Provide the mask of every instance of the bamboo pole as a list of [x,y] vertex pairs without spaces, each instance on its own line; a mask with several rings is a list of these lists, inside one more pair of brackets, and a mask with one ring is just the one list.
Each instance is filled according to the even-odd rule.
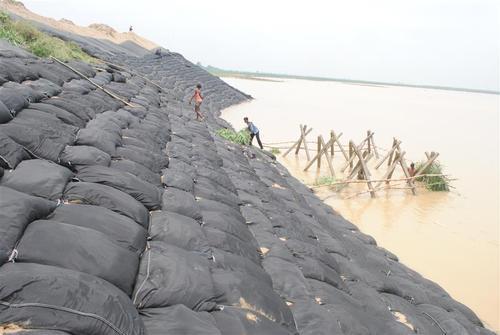
[[355,154],[358,156],[362,166],[362,170],[364,174],[364,176],[367,181],[367,185],[370,191],[371,198],[375,198],[375,191],[372,184],[370,180],[371,176],[368,169],[366,164],[358,148],[352,142]]
[[[303,128],[301,128],[301,132],[303,136],[303,141],[306,154],[307,159],[308,161],[310,160],[310,156],[309,151],[307,145],[306,137],[305,132],[307,128],[307,127],[305,124]],[[297,155],[298,151],[298,149],[296,153]]]
[[431,158],[422,166],[416,171],[415,176],[418,176],[423,173],[423,171],[435,161],[439,155],[439,153],[432,152],[431,154]]
[[152,85],[156,87],[162,91],[165,92],[167,91],[162,87],[152,81],[146,77],[133,70],[129,69],[126,68],[120,65],[115,64],[108,61],[102,61],[107,64],[112,68],[115,68],[116,70],[120,70],[128,72],[145,80]]
[[113,98],[120,101],[126,105],[130,107],[136,107],[117,95],[108,90],[96,83],[88,77],[73,67],[61,61],[55,57],[54,56],[50,56],[51,59],[71,70],[83,78],[88,81],[96,87],[100,89]]
[[340,142],[339,139],[343,134],[341,131],[337,136],[336,133],[333,131],[332,130],[333,135],[335,138],[334,142],[336,143],[343,155],[346,160],[346,161],[350,159],[349,158],[343,146]]
[[304,134],[303,131],[304,127],[308,127],[307,126],[303,126],[302,123],[300,126],[299,124],[301,136],[299,142],[298,146],[296,147],[295,154],[296,155],[298,154],[303,141],[305,142]]
[[331,158],[328,153],[328,152],[329,147],[331,139],[327,144],[325,144],[322,136],[320,135],[318,138],[322,146],[321,150],[318,152],[312,160],[310,160],[304,169],[304,171],[307,171],[313,164],[313,163],[323,155],[325,155],[330,171],[332,176],[335,177],[335,173],[332,165]]
[[[394,151],[393,149],[389,157],[388,164],[386,165],[390,166],[392,163],[393,156],[394,152]],[[393,138],[393,143],[392,148],[395,148],[397,145],[398,140],[395,138]],[[401,144],[401,141],[400,142]]]
[[383,181],[379,181],[375,187],[378,187],[384,180],[387,184],[392,178],[392,175],[396,167],[399,160],[404,158],[405,152],[403,151],[396,156],[399,156],[395,158],[392,163],[388,168],[386,172],[381,179]]
[[374,141],[374,136],[372,135],[370,140],[373,148],[374,154],[375,152],[375,156],[378,160],[379,157],[379,154],[377,148],[377,147]]
[[[377,169],[383,164],[385,160],[389,158],[389,163],[392,161],[392,157],[394,152],[397,148],[396,146],[400,146],[398,145],[402,142],[395,139],[394,140],[393,145],[390,151],[379,161],[375,167],[375,169]],[[392,164],[387,164],[390,166]]]
[[[301,130],[301,135],[299,139],[281,156],[285,157],[288,154],[295,148],[298,146],[300,149],[300,143],[302,142],[303,138],[302,132]],[[308,135],[312,130],[312,128],[311,128],[306,131],[305,135]],[[302,131],[302,127],[301,125],[301,129]]]
[[330,154],[333,160],[335,152],[334,145],[334,140],[335,134],[333,130],[331,130],[330,133],[330,140],[331,144],[330,149]]
[[[445,178],[449,181],[455,180],[459,180],[455,178],[446,178],[450,175],[446,174],[423,174],[417,177],[409,177],[393,179],[373,179],[369,181],[374,182],[380,183],[387,182],[405,182],[410,179],[415,180],[416,178],[429,177],[435,177],[437,176]],[[314,189],[318,188],[329,187],[348,184],[354,184],[367,183],[367,180],[358,180],[354,179],[352,180],[348,180],[331,183],[332,184],[322,185],[310,186],[310,188]]]
[[326,157],[327,162],[331,175],[331,176],[335,178],[335,172],[332,163],[332,159],[329,155],[328,151],[328,147],[325,143],[322,136],[320,136],[321,143],[323,147],[325,157]]
[[[321,145],[321,138],[322,137],[318,136],[317,143],[317,153],[320,153],[322,148]],[[317,156],[317,168],[320,169],[321,167],[321,154],[318,158]]]

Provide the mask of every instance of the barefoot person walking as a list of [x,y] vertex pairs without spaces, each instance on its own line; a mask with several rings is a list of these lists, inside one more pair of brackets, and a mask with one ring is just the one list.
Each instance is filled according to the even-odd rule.
[[195,101],[195,108],[194,110],[196,114],[196,120],[203,120],[204,118],[203,114],[201,114],[200,109],[201,103],[202,105],[203,98],[201,94],[201,84],[197,84],[196,88],[193,95],[190,100],[189,103],[191,105],[193,98]]
[[263,147],[259,134],[259,130],[253,123],[249,121],[248,117],[244,117],[244,121],[247,125],[247,127],[250,132],[250,145],[252,145],[253,139],[255,136],[256,138],[260,148],[263,149]]

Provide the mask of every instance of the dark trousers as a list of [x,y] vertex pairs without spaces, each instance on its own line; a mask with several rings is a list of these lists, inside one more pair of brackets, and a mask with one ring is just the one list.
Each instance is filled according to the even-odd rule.
[[255,133],[257,134],[253,134],[253,132],[250,136],[250,145],[254,145],[251,143],[253,142],[253,138],[256,137],[260,148],[263,149],[263,147],[262,143],[260,139],[259,132]]

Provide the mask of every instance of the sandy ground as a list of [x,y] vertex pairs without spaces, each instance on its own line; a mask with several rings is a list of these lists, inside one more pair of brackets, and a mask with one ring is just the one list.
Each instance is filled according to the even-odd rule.
[[119,44],[129,41],[133,42],[149,50],[159,47],[158,45],[132,32],[125,32],[121,33],[116,31],[112,28],[104,24],[92,24],[88,27],[79,26],[70,21],[65,19],[57,20],[39,15],[34,13],[29,10],[20,2],[15,3],[9,0],[0,0],[0,8],[11,12],[24,18],[42,23],[50,26],[54,28],[89,37],[100,39],[105,39],[113,42]]

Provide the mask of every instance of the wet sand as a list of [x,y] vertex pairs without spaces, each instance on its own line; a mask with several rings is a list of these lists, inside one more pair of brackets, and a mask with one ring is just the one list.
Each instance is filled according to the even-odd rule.
[[[325,187],[317,190],[319,196],[363,231],[375,237],[378,244],[397,254],[401,261],[442,286],[456,299],[473,309],[491,329],[499,330],[499,175],[498,148],[499,132],[499,95],[398,87],[357,85],[333,82],[318,82],[302,80],[285,80],[281,82],[256,81],[232,78],[224,78],[228,83],[256,98],[254,101],[227,109],[221,115],[237,129],[243,128],[242,116],[248,116],[260,129],[263,143],[295,141],[299,135],[299,124],[307,124],[314,129],[308,139],[313,142],[320,134],[326,137],[331,129],[344,133],[340,141],[346,145],[349,139],[360,142],[368,129],[374,130],[377,147],[389,148],[394,136],[403,141],[402,146],[408,160],[416,162],[425,158],[424,151],[436,151],[440,153],[439,160],[447,173],[458,179],[452,183],[454,187],[451,192],[432,192],[419,188],[417,197],[406,190],[379,191],[373,200],[367,192],[352,199],[345,199],[366,189],[366,185],[352,185],[337,194]],[[314,165],[307,173],[303,172],[306,162],[303,152],[298,157],[292,154],[279,159],[296,177],[311,185],[318,177],[329,175],[324,160],[320,171]],[[334,165],[337,172],[344,161],[337,152]],[[374,177],[384,174],[384,164]]]

